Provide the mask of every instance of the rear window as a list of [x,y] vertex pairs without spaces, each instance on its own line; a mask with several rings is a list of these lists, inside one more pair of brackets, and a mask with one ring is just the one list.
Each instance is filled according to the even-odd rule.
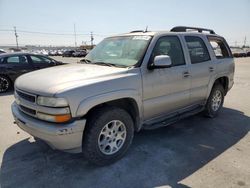
[[222,58],[226,58],[230,57],[230,54],[228,49],[225,43],[222,39],[218,38],[213,38],[209,37],[208,39],[212,47],[215,54],[216,58],[220,59]]
[[200,63],[205,62],[210,60],[210,58],[208,50],[204,42],[200,37],[192,36],[186,36],[185,38],[188,48],[191,61],[192,64]]

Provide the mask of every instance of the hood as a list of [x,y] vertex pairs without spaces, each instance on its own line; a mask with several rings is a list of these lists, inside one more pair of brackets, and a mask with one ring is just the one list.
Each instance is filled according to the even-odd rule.
[[43,95],[47,95],[51,96],[59,91],[76,86],[83,85],[88,85],[96,82],[114,78],[121,76],[127,73],[127,69],[123,68],[111,67],[98,65],[88,64],[68,64],[70,65],[65,65],[48,68],[28,73],[21,76],[17,79],[14,86],[18,89],[37,94]]

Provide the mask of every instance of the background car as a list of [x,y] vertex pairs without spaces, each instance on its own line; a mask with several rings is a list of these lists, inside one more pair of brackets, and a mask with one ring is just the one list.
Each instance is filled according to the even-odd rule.
[[247,57],[250,57],[250,51],[247,52]]
[[73,50],[69,50],[65,51],[62,55],[62,57],[72,57],[74,52],[76,51]]
[[232,53],[234,57],[247,57],[247,54],[245,50],[241,48],[231,48]]
[[85,50],[77,50],[79,51],[75,51],[72,55],[74,57],[85,57],[87,55],[87,51]]
[[25,53],[2,53],[4,54],[0,54],[0,93],[8,91],[13,85],[13,84],[17,77],[25,73],[36,70],[49,67],[65,64],[63,63],[55,60],[46,56],[33,54]]
[[5,53],[7,53],[2,49],[0,49],[0,54]]

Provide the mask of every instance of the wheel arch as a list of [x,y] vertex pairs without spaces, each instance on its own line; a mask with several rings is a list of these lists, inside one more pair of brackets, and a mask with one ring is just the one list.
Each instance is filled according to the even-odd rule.
[[214,81],[209,84],[209,91],[207,95],[207,99],[208,98],[212,90],[213,86],[217,84],[221,84],[223,87],[225,92],[224,95],[226,95],[228,91],[229,81],[229,80],[228,76],[224,75],[223,76],[219,76],[214,79]]
[[[135,131],[139,131],[141,127],[142,118],[141,120],[142,114],[141,103],[139,99],[139,95],[135,94],[137,93],[132,94],[131,91],[121,91],[120,94],[121,94],[119,97],[119,91],[117,94],[116,92],[112,94],[110,93],[105,94],[98,96],[92,97],[88,99],[82,101],[78,107],[76,114],[77,117],[84,117],[87,119],[90,114],[97,109],[101,108],[105,106],[113,106],[121,108],[127,111],[133,119]],[[125,94],[129,94],[125,92],[130,92],[130,96]]]

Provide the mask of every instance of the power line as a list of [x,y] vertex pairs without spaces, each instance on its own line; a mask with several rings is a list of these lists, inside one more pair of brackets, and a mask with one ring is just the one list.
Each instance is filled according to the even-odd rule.
[[[75,33],[77,34],[63,33],[56,33],[44,32],[34,31],[20,30],[16,30],[20,33],[25,33],[36,34],[51,35],[61,35],[72,36],[76,35],[81,36],[81,35],[83,36],[87,36],[90,34]],[[0,31],[10,31],[10,32],[13,30],[7,29],[1,29]]]
[[[85,33],[63,33],[47,32],[36,31],[20,30],[16,30],[20,33],[38,34],[47,35],[55,35],[70,36],[89,36],[89,34]],[[106,34],[95,34],[97,33],[93,34],[93,35],[101,37],[105,37],[110,35]],[[0,31],[4,31],[11,32],[14,30],[8,29],[0,29]]]

